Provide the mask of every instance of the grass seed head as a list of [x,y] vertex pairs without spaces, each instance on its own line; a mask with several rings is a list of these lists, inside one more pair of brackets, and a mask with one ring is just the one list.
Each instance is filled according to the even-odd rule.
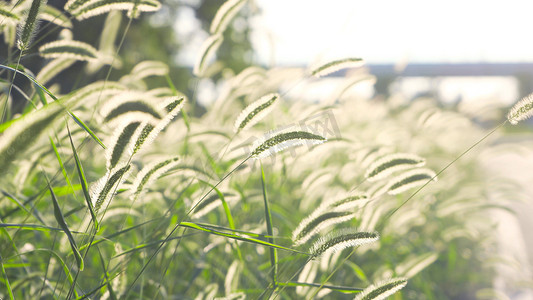
[[507,118],[510,123],[514,125],[518,124],[519,121],[525,120],[533,116],[533,94],[530,94],[519,101],[512,107],[508,113]]
[[392,295],[403,288],[407,283],[407,278],[394,278],[392,279],[386,280],[369,286],[356,296],[353,300],[382,300]]

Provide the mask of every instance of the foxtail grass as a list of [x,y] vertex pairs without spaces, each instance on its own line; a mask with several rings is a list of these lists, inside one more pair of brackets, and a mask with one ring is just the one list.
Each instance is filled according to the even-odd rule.
[[317,145],[322,143],[328,140],[324,137],[319,135],[304,131],[292,131],[290,132],[280,133],[268,139],[264,138],[255,142],[253,146],[254,149],[251,154],[251,157],[257,159],[261,159],[269,156],[274,154],[287,148],[298,146],[306,144]]
[[268,114],[270,113],[276,100],[280,97],[278,93],[273,93],[264,96],[255,101],[246,107],[240,114],[236,120],[234,126],[234,132],[237,133],[251,127],[257,123]]
[[201,47],[200,54],[197,59],[193,69],[193,73],[195,76],[202,77],[204,76],[210,60],[223,42],[223,38],[222,34],[218,33],[207,38],[204,42]]
[[395,278],[389,279],[384,281],[373,284],[366,288],[359,294],[353,300],[381,300],[385,299],[390,296],[402,289],[407,283],[407,279],[403,278]]
[[38,30],[38,25],[39,15],[44,5],[46,5],[46,0],[32,0],[32,2],[29,10],[22,26],[19,28],[17,45],[20,50],[24,51],[28,49],[34,37],[34,33]]
[[52,125],[53,125],[55,120],[65,112],[65,108],[58,103],[52,103],[36,111],[27,114],[14,122],[9,128],[5,130],[0,141],[0,171],[2,175],[6,174],[8,169],[17,158],[24,154],[31,145]]
[[437,181],[437,175],[434,171],[427,169],[419,168],[421,169],[416,169],[405,172],[393,178],[389,181],[387,193],[391,195],[399,194],[405,191],[415,187],[422,186],[429,180]]
[[236,15],[242,7],[243,7],[247,0],[228,0],[220,7],[212,21],[210,28],[210,33],[215,34],[224,32],[227,27],[231,21]]
[[350,247],[357,247],[366,244],[374,242],[378,240],[379,236],[377,232],[364,232],[358,231],[351,229],[341,229],[343,230],[334,231],[324,236],[317,240],[309,250],[309,252],[313,257],[317,257],[322,255],[326,253],[334,253]]
[[510,123],[514,125],[518,124],[518,122],[525,120],[533,116],[533,94],[530,94],[519,101],[511,108],[507,115],[507,118]]
[[345,58],[347,59],[342,59],[329,62],[320,66],[316,68],[311,71],[311,75],[318,78],[323,77],[337,71],[342,70],[340,69],[359,67],[365,64],[361,58]]
[[91,61],[99,57],[99,53],[95,48],[88,44],[80,41],[66,40],[60,40],[52,42],[42,45],[39,49],[40,55],[46,58],[65,58],[78,60],[83,61]]
[[385,178],[398,171],[408,169],[425,165],[425,159],[416,155],[408,153],[394,153],[382,157],[373,162],[369,167],[365,175],[368,181],[372,182],[381,179]]
[[69,12],[79,20],[82,20],[107,13],[113,10],[120,10],[127,11],[129,16],[132,18],[137,18],[141,12],[153,12],[159,10],[161,6],[160,2],[155,0],[91,0],[85,1],[82,5],[75,2],[69,7]]

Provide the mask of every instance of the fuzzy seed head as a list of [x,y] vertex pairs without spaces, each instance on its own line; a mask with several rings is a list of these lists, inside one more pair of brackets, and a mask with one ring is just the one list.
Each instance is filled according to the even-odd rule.
[[210,28],[210,33],[213,34],[218,33],[222,33],[227,27],[231,21],[246,2],[246,0],[228,0],[220,7],[212,21]]
[[353,68],[362,66],[364,63],[361,58],[347,58],[345,59],[337,60],[327,63],[316,68],[311,72],[311,75],[318,78],[322,77],[345,68]]
[[343,230],[335,231],[321,238],[315,242],[309,251],[312,255],[316,257],[320,256],[325,253],[334,253],[342,250],[349,247],[355,247],[374,242],[379,239],[379,234],[376,232],[359,232],[353,229],[345,229]]
[[293,240],[295,245],[302,245],[310,239],[315,235],[326,228],[349,220],[353,218],[354,214],[350,212],[346,211],[332,211],[328,212],[325,212],[317,216],[310,216],[304,219],[294,231],[293,234]]
[[97,50],[89,44],[83,42],[70,40],[60,40],[45,44],[39,48],[40,55],[46,58],[67,58],[79,60],[84,61],[91,61],[98,58],[99,55]]
[[206,72],[208,62],[210,58],[212,58],[215,53],[223,42],[223,38],[222,34],[218,33],[207,38],[204,42],[201,47],[201,51],[199,51],[200,54],[194,66],[193,71],[193,75],[200,77],[204,76],[205,70]]
[[431,170],[423,168],[408,171],[390,180],[388,184],[388,194],[393,195],[399,194],[412,188],[426,184],[428,181],[432,180],[437,181],[436,173]]
[[[109,12],[113,10],[124,10],[128,11],[128,15],[134,18],[138,17],[140,12],[151,12],[159,10],[161,6],[160,2],[153,0],[138,0],[134,1],[128,0],[89,0],[79,4],[74,4],[69,7],[69,11],[79,20],[83,20],[95,16]],[[76,2],[82,2],[81,0]]]
[[425,163],[425,159],[416,155],[408,153],[396,153],[383,156],[370,165],[365,175],[366,178],[371,182],[381,179],[385,178],[397,171],[417,167],[422,167]]
[[271,138],[265,140],[264,142],[260,140],[254,143],[254,150],[251,155],[253,158],[258,159],[264,158],[290,147],[298,146],[307,143],[314,145],[321,144],[327,140],[325,137],[308,132],[302,131],[294,131],[292,132],[281,133]]
[[278,93],[271,93],[260,98],[249,105],[244,109],[236,120],[234,126],[234,132],[237,133],[256,124],[269,113],[272,111],[274,102],[280,97]]
[[407,278],[395,278],[393,279],[386,280],[379,283],[373,284],[369,286],[356,296],[353,300],[382,300],[387,298],[387,297],[392,295],[403,288],[407,283]]
[[174,157],[172,158],[163,160],[152,163],[143,168],[138,174],[135,179],[132,186],[132,190],[133,194],[132,198],[135,199],[143,192],[144,188],[152,183],[166,172],[178,164],[178,157]]
[[533,116],[533,93],[523,98],[512,107],[508,113],[507,118],[510,123],[514,125],[518,124],[519,121],[525,120]]

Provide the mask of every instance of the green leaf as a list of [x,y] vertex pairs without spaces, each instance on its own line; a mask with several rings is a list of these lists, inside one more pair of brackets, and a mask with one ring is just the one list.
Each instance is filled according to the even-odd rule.
[[[24,230],[43,231],[43,232],[56,231],[63,231],[63,229],[54,227],[50,227],[48,226],[35,224],[9,223],[0,223],[0,228],[16,228]],[[69,231],[72,233],[80,234],[84,234],[83,232],[73,231]]]
[[0,254],[0,266],[2,273],[2,274],[4,277],[4,283],[6,286],[7,291],[11,300],[14,300],[14,296],[10,285],[9,280],[5,271],[5,270],[2,258]]
[[[179,94],[169,75],[168,73],[165,77],[170,88],[175,96],[178,96]],[[179,112],[181,112],[184,122],[187,128],[187,131],[190,131],[190,125],[189,118],[185,110],[183,109]]]
[[78,173],[82,187],[83,193],[93,221],[96,232],[99,230],[99,226],[97,218],[93,208],[91,198],[89,192],[88,184],[85,176],[81,162],[79,158],[75,147],[73,143],[72,137],[67,123],[67,128],[71,145],[76,163]]
[[56,146],[54,142],[51,137],[49,139],[59,164],[63,175],[67,183],[71,188],[72,186],[72,185],[69,179],[68,175],[61,158]]
[[[261,163],[261,179],[263,196],[265,213],[266,222],[267,230],[267,234],[271,236],[273,235],[272,219],[271,212],[269,207],[267,194],[266,189],[266,183],[264,170]],[[276,286],[277,280],[278,265],[277,260],[278,260],[276,248],[270,248],[270,259],[272,270],[271,276],[272,278],[272,282],[273,286]],[[274,242],[273,238],[268,238],[267,241],[271,243],[275,243]]]
[[359,288],[340,286],[324,285],[313,283],[308,283],[289,281],[291,282],[284,282],[286,283],[279,282],[278,285],[283,286],[294,287],[298,286],[313,287],[326,288],[334,290],[339,292],[346,293],[357,293],[361,292],[364,288]]
[[[31,81],[40,89],[49,95],[53,99],[56,101],[59,99],[53,95],[47,88],[42,85],[32,76],[24,72],[18,70],[11,67],[0,64],[0,68],[6,69],[11,71],[16,72],[22,75]],[[94,133],[85,123],[69,110],[67,109],[68,114],[72,117],[77,124],[83,129],[99,144],[105,149],[107,148],[98,137]],[[5,130],[2,126],[0,132]]]
[[[52,255],[58,260],[62,267],[65,274],[71,285],[73,284],[73,278],[70,272],[68,267],[62,258],[54,251],[49,249],[45,249],[43,248],[41,249],[36,249],[32,250],[22,253],[10,257],[10,259],[14,259],[15,258],[23,255],[27,255],[31,253],[40,252],[44,252],[48,253]],[[74,289],[75,296],[78,297],[77,291]],[[62,229],[57,229],[60,230]]]
[[84,122],[71,112],[68,110],[67,109],[68,114],[73,118],[75,122],[89,134],[99,145],[103,147],[103,149],[106,149],[106,147],[103,143],[94,133]]
[[254,238],[241,236],[236,234],[224,232],[212,229],[207,228],[207,226],[203,226],[195,223],[189,222],[181,222],[180,226],[198,230],[206,232],[215,235],[227,237],[233,239],[240,240],[246,242],[260,245],[283,250],[295,253],[309,255],[308,253],[281,246]]
[[82,257],[77,247],[74,239],[64,219],[64,217],[58,204],[57,200],[49,181],[48,183],[49,190],[52,198],[54,209],[54,215],[59,225],[64,232],[67,236],[73,252],[75,256],[79,270],[82,271],[84,268],[84,262]]

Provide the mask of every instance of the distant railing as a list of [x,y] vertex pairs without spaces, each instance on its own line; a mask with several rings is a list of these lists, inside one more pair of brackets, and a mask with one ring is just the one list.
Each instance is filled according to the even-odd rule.
[[[415,76],[428,77],[451,76],[531,76],[533,79],[533,63],[453,63],[449,64],[441,63],[411,63],[397,72],[398,67],[393,64],[367,64],[366,66],[369,70],[371,74],[378,76],[406,76],[411,77]],[[342,70],[331,75],[342,77],[346,74],[346,70]]]

